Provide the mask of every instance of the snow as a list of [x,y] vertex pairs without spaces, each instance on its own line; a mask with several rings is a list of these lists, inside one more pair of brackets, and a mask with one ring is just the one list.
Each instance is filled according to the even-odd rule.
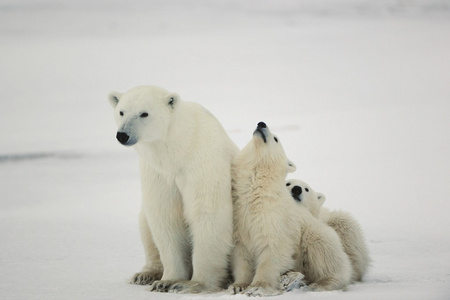
[[446,0],[388,1],[353,0],[211,1],[120,1],[4,0],[0,5],[0,188],[0,299],[194,299],[201,298],[242,299],[246,296],[157,294],[148,292],[148,286],[128,285],[126,279],[142,267],[144,259],[137,226],[137,216],[140,204],[140,187],[136,152],[118,144],[114,137],[116,129],[106,95],[113,90],[124,91],[136,85],[154,84],[179,93],[184,100],[199,102],[214,113],[240,148],[247,143],[257,122],[264,120],[280,138],[289,157],[298,167],[292,178],[301,178],[326,195],[328,207],[348,210],[362,223],[374,263],[364,282],[349,286],[347,291],[316,293],[297,290],[278,297],[287,299],[450,299],[450,205],[445,196],[450,194],[450,136],[447,131],[450,126],[450,2]]

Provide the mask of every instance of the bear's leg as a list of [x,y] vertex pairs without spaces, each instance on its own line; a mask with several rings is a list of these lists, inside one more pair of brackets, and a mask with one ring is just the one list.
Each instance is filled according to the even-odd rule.
[[147,220],[143,211],[141,210],[139,217],[139,224],[141,239],[144,247],[145,257],[146,262],[144,266],[141,271],[135,274],[132,278],[130,282],[131,283],[143,285],[152,284],[156,280],[162,279],[163,271],[163,267],[160,258],[159,252],[155,245]]
[[167,292],[171,285],[179,281],[188,280],[192,274],[192,270],[190,256],[191,252],[190,247],[189,234],[183,214],[183,205],[180,194],[173,180],[155,172],[153,172],[148,168],[142,168],[142,181],[143,201],[142,206],[152,234],[155,244],[159,251],[160,257],[164,271],[161,280],[154,281],[151,287],[151,291]]
[[281,274],[292,268],[294,264],[293,260],[289,256],[279,252],[274,245],[270,245],[259,255],[257,262],[255,275],[251,284],[245,292],[246,296],[273,296],[282,294],[283,290],[281,289],[280,278]]
[[234,279],[234,283],[228,287],[228,292],[231,294],[237,294],[242,292],[249,286],[252,281],[254,274],[254,267],[251,261],[250,255],[246,249],[241,242],[237,242],[234,249],[232,254],[231,265],[232,270]]
[[310,285],[308,285],[308,289],[318,291],[326,291],[342,289],[346,287],[346,285],[350,283],[352,275],[352,270],[350,261],[347,254],[343,250],[340,240],[334,230],[328,227],[320,231],[318,229],[313,243],[308,243],[307,260],[311,269],[311,274],[313,274]]
[[[170,292],[185,293],[214,292],[223,289],[224,285],[228,278],[229,258],[232,248],[233,212],[231,194],[231,181],[230,177],[226,178],[225,174],[229,174],[229,171],[219,170],[214,169],[209,171],[203,171],[202,174],[208,174],[208,177],[201,179],[195,176],[180,179],[177,183],[183,196],[184,212],[188,222],[193,245],[192,252],[193,275],[191,281],[178,283],[171,288]],[[195,174],[200,171],[194,170],[186,173],[190,174]]]

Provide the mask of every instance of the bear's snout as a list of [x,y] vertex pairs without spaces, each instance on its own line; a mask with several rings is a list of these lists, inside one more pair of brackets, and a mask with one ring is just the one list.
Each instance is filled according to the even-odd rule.
[[294,198],[298,200],[300,200],[299,197],[302,193],[302,188],[299,186],[297,185],[292,188],[291,193]]
[[263,122],[259,122],[257,125],[257,127],[253,134],[259,134],[262,139],[263,139],[264,143],[268,142],[267,141],[267,129],[266,131],[267,125]]
[[124,132],[117,132],[117,133],[116,137],[118,141],[122,144],[126,144],[126,143],[129,139],[129,135]]

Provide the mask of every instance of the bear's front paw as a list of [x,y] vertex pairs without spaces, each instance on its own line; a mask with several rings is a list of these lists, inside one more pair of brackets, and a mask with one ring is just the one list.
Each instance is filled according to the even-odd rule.
[[162,272],[160,271],[150,271],[146,272],[141,272],[134,274],[130,281],[131,284],[145,285],[152,284],[155,280],[159,280],[162,276]]
[[304,275],[299,272],[289,271],[282,275],[281,274],[280,281],[281,289],[286,290],[284,291],[288,292],[294,289],[298,289],[301,287],[306,285],[302,279],[304,278]]
[[153,283],[150,287],[150,291],[153,292],[168,292],[171,286],[175,284],[176,283],[175,281],[167,280],[157,280],[153,282]]
[[233,284],[229,286],[227,290],[227,293],[232,294],[237,294],[241,293],[245,291],[249,285],[250,284]]
[[217,289],[207,289],[205,285],[203,283],[192,281],[180,281],[175,283],[169,288],[169,292],[174,293],[183,293],[181,294],[190,293],[214,292],[219,290]]
[[246,295],[249,296],[255,297],[256,296],[265,297],[270,296],[274,296],[279,295],[283,293],[283,291],[267,286],[264,287],[260,286],[250,286],[245,292]]

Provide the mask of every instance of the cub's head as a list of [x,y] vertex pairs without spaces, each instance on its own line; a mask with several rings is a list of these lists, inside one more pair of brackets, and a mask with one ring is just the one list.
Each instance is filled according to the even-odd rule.
[[285,177],[288,172],[294,172],[296,169],[295,165],[287,158],[283,148],[279,139],[277,136],[273,135],[267,126],[264,122],[259,122],[256,129],[253,134],[253,137],[247,145],[242,150],[239,156],[244,160],[247,167],[258,170],[263,172],[281,174]]
[[164,138],[167,133],[173,113],[176,110],[180,100],[178,95],[167,91],[159,87],[147,86],[139,86],[131,89],[124,93],[113,92],[109,94],[108,100],[114,109],[115,120],[118,126],[116,138],[122,145],[131,146],[139,142],[152,142]]
[[304,206],[310,211],[313,216],[318,217],[319,215],[320,209],[324,202],[326,198],[324,194],[320,193],[316,193],[306,182],[299,180],[293,179],[286,182],[286,186],[294,200],[300,205]]

